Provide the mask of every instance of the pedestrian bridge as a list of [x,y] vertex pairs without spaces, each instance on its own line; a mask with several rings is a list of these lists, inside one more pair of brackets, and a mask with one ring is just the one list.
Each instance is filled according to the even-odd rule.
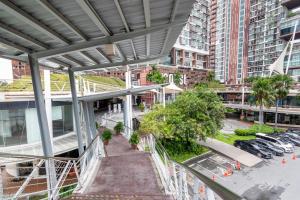
[[[122,199],[167,200],[176,199],[180,200],[197,199],[241,199],[241,198],[209,178],[193,170],[186,166],[171,160],[166,152],[154,136],[149,135],[142,138],[137,150],[132,150],[128,142],[128,135],[124,134],[113,137],[109,145],[104,146],[100,138],[101,131],[78,158],[56,157],[51,158],[34,156],[27,156],[8,154],[1,154],[0,157],[13,157],[17,159],[30,159],[36,164],[31,173],[16,180],[7,173],[7,168],[1,166],[1,183],[2,199],[21,199],[35,196],[38,199],[59,199],[63,198],[76,199]],[[37,176],[45,171],[45,167],[50,167],[51,177],[54,182],[50,183],[42,176]],[[48,187],[47,184],[52,184],[52,187]],[[52,188],[50,192],[48,188]]]

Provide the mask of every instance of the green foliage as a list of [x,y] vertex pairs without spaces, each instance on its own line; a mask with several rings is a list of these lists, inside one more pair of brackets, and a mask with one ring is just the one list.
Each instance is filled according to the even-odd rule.
[[138,107],[142,113],[143,111],[144,113],[145,107],[146,106],[142,103],[141,102],[138,106]]
[[289,11],[287,15],[288,19],[289,18],[293,17],[297,15],[297,13],[290,11]]
[[[14,80],[14,82],[9,84],[0,84],[0,91],[33,91],[31,76],[24,76],[20,79]],[[59,90],[69,91],[70,89],[70,85],[68,75],[64,74],[51,73],[50,77],[51,83],[51,90],[54,91],[61,91]],[[125,82],[115,77],[105,77],[93,75],[83,75],[82,77],[88,80],[101,84],[108,84],[114,86],[124,87],[125,86]],[[41,76],[42,82],[42,87],[44,83],[43,79],[43,77],[44,76]]]
[[141,121],[140,130],[143,133],[151,133],[162,138],[176,138],[188,144],[190,139],[203,139],[210,135],[214,135],[222,126],[222,121],[225,116],[224,111],[225,109],[218,95],[210,90],[201,88],[198,88],[190,91],[185,91],[179,95],[173,103],[169,104],[164,108],[161,106],[155,106],[151,112],[147,113]]
[[215,73],[213,71],[209,71],[207,75],[207,81],[210,82],[215,81]]
[[109,129],[105,129],[102,134],[101,136],[103,141],[111,140],[112,138],[112,134],[110,130]]
[[240,136],[236,134],[228,134],[220,133],[214,138],[225,143],[233,145],[236,140],[249,140],[254,139],[257,137],[252,135],[244,136]]
[[259,124],[255,124],[250,127],[251,128],[245,129],[237,129],[234,131],[236,135],[241,136],[246,136],[255,135],[257,133],[263,133],[268,134],[277,133],[281,133],[285,131],[285,129],[278,128],[274,128],[270,126],[264,124],[260,125]]
[[96,129],[98,130],[100,127],[100,126],[98,122],[95,122]]
[[230,108],[226,107],[225,109],[225,113],[234,113],[236,110],[234,108]]
[[129,143],[132,144],[136,145],[139,144],[140,140],[140,138],[137,132],[134,132],[131,136],[129,140]]
[[254,130],[250,129],[236,129],[235,128],[234,133],[239,136],[244,136],[255,135],[256,133]]
[[181,75],[179,71],[176,71],[174,75],[173,76],[173,82],[177,85],[179,85],[181,80]]
[[178,162],[182,162],[189,159],[202,154],[208,151],[208,149],[198,144],[193,140],[190,140],[190,144],[187,148],[184,142],[183,144],[180,140],[174,139],[165,138],[160,140],[161,144],[163,145],[167,152],[169,156],[173,159]]
[[122,133],[120,132],[124,131],[124,126],[122,122],[117,122],[117,123],[114,128],[115,132],[118,133]]
[[157,69],[155,65],[152,65],[152,70],[147,74],[146,79],[148,81],[153,82],[151,83],[161,84],[166,82],[166,77],[163,76],[161,72]]
[[275,88],[275,95],[276,99],[282,99],[286,97],[289,93],[289,91],[291,88],[293,84],[293,80],[289,75],[283,74],[278,74],[271,77],[271,81],[273,88],[274,90]]
[[267,77],[257,77],[252,83],[252,95],[255,96],[256,102],[257,105],[269,107],[274,103],[274,90],[272,86],[272,82],[271,78]]

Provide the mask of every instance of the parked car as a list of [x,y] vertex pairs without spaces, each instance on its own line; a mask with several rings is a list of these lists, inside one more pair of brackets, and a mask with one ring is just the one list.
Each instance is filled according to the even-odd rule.
[[250,153],[262,158],[271,159],[273,157],[271,153],[268,150],[261,148],[257,145],[247,141],[237,140],[236,140],[234,144],[234,146]]
[[274,155],[279,156],[283,156],[284,154],[284,149],[279,147],[277,147],[271,143],[265,140],[261,139],[254,139],[256,140],[252,140],[252,142],[256,143],[258,146],[266,149],[270,151],[269,152],[273,154]]
[[264,139],[265,140],[272,143],[275,146],[281,148],[283,148],[285,153],[292,153],[294,152],[294,148],[293,144],[286,142],[281,141],[279,137],[279,136],[272,135],[274,136],[272,137],[267,135],[263,133],[257,133],[256,136],[256,138]]
[[286,134],[282,134],[280,137],[280,139],[281,141],[291,143],[296,146],[300,146],[300,140],[291,136]]
[[300,135],[297,134],[293,132],[286,132],[285,134],[289,136],[290,137],[291,137],[295,139],[299,139],[300,141]]

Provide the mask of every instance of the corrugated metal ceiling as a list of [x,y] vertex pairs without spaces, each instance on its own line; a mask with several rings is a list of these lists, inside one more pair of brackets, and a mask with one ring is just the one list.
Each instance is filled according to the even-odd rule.
[[[125,40],[119,39],[116,43],[109,42],[106,44],[93,45],[88,48],[76,48],[75,51],[68,51],[61,54],[50,53],[47,57],[38,59],[42,63],[49,61],[54,62],[64,67],[76,67],[82,69],[89,66],[98,66],[101,68],[102,64],[124,63],[125,64],[129,61],[143,61],[143,59],[156,58],[168,53],[170,49],[176,40],[184,24],[182,22],[187,21],[194,0],[63,0],[0,0],[0,56],[6,57],[13,56],[23,56],[29,53],[34,55],[38,52],[47,52],[50,50],[62,49],[75,44],[81,44],[98,39],[118,35],[124,36]],[[153,31],[155,27],[162,25],[169,26],[172,22],[175,25]],[[149,11],[150,23],[146,27],[147,10]],[[126,39],[127,33],[138,33],[133,37]],[[138,32],[147,28],[151,31],[148,32]]]

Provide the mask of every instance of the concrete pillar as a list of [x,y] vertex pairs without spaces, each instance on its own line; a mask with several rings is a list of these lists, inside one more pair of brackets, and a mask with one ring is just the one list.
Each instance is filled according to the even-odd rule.
[[166,106],[165,97],[165,87],[163,87],[162,90],[162,102],[164,108]]
[[72,99],[72,104],[74,117],[75,125],[75,131],[77,135],[78,145],[79,154],[81,154],[84,152],[83,143],[83,138],[81,132],[80,122],[79,109],[77,94],[76,90],[74,73],[69,67],[68,73],[69,71],[69,77],[71,89]]
[[[38,60],[34,58],[30,55],[28,55],[28,59],[30,68],[33,87],[35,102],[37,112],[39,127],[41,135],[41,139],[43,151],[44,155],[48,157],[52,157],[54,156],[53,149],[51,143],[51,138],[49,129],[48,122],[44,100],[40,75],[39,66]],[[46,165],[46,169],[48,192],[49,190],[48,195],[50,196],[52,192],[52,190],[55,186],[57,181],[56,176],[54,162],[50,160],[47,160],[45,164]]]

